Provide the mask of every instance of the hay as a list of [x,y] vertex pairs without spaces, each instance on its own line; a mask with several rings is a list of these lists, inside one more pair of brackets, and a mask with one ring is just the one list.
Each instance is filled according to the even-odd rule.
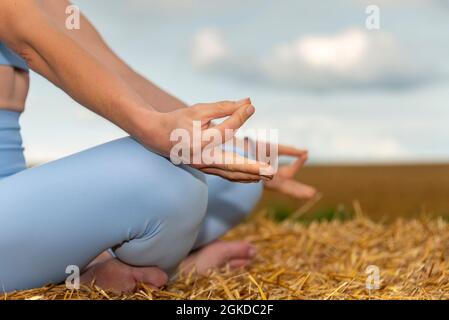
[[[449,299],[448,261],[449,225],[442,219],[399,220],[389,225],[376,224],[360,216],[350,221],[314,222],[307,226],[289,221],[278,224],[263,218],[259,218],[237,228],[227,235],[226,239],[247,239],[258,246],[259,254],[252,266],[246,270],[212,272],[208,277],[195,277],[191,275],[181,278],[158,291],[149,288],[142,285],[136,293],[125,295],[115,295],[95,287],[91,288],[83,287],[79,290],[72,291],[66,290],[64,286],[48,286],[43,288],[12,293],[4,296],[5,299],[165,299]],[[367,290],[366,285],[367,275],[365,271],[369,265],[376,265],[380,271],[380,289]]]

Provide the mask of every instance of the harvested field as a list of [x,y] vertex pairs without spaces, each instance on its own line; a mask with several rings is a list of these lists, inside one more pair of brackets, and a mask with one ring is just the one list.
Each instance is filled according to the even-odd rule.
[[[306,224],[287,220],[280,223],[261,217],[256,217],[249,222],[241,225],[226,236],[227,239],[246,239],[256,244],[259,249],[259,254],[254,264],[248,270],[214,272],[208,277],[188,277],[180,279],[159,291],[152,290],[142,286],[138,292],[128,295],[115,295],[96,288],[83,288],[78,291],[68,291],[62,286],[52,286],[5,295],[4,299],[207,299],[449,299],[449,262],[448,257],[449,225],[441,218],[424,218],[408,220],[398,219],[392,224],[384,225],[376,223],[362,216],[358,216],[352,220],[342,221],[338,220],[317,222]],[[379,288],[366,289],[368,265],[379,269]],[[376,277],[367,279],[370,285],[377,284],[369,280]]]
[[[393,164],[391,165],[310,165],[300,170],[298,178],[303,182],[313,185],[321,192],[322,197],[303,215],[303,219],[308,221],[320,218],[346,218],[354,216],[353,201],[358,200],[363,208],[366,215],[375,221],[384,221],[391,222],[400,217],[414,218],[418,217],[423,213],[434,217],[441,216],[449,217],[449,164]],[[259,208],[267,208],[281,218],[286,217],[304,204],[272,192],[267,192]]]

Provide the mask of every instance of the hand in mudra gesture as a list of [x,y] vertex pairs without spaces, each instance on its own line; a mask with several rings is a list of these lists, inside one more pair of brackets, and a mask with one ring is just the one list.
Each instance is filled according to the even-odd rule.
[[[138,138],[141,142],[160,154],[169,157],[177,142],[170,139],[172,133],[181,130],[187,134],[194,141],[189,146],[189,160],[195,159],[198,161],[183,162],[205,173],[217,175],[229,180],[239,182],[255,182],[261,180],[269,180],[273,177],[269,165],[261,161],[250,161],[233,152],[225,151],[220,148],[214,150],[222,153],[220,161],[206,162],[201,155],[206,148],[210,146],[210,137],[220,135],[219,144],[224,143],[228,140],[233,139],[236,132],[253,114],[255,110],[249,98],[238,101],[224,101],[213,103],[200,103],[188,108],[179,109],[166,113],[158,113],[156,121],[158,130],[152,130]],[[226,118],[223,122],[214,125],[213,120]],[[195,141],[195,137],[199,135],[199,145]],[[193,132],[197,123],[199,132]]]

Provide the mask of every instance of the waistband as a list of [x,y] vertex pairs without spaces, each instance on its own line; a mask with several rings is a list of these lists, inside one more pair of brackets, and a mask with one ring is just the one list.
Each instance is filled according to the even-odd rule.
[[3,109],[0,109],[0,130],[5,130],[9,129],[10,130],[20,130],[19,120],[21,115],[21,113],[20,112]]
[[0,178],[2,178],[16,173],[25,169],[26,167],[25,161],[23,153],[22,140],[19,121],[21,113],[13,111],[5,110],[0,110]]

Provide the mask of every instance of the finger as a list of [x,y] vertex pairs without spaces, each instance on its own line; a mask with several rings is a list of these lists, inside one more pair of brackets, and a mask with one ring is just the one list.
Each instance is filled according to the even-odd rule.
[[308,151],[306,150],[300,149],[293,147],[279,144],[278,147],[278,151],[279,155],[294,156],[303,157],[307,157]]
[[245,157],[233,152],[226,152],[222,150],[218,150],[219,154],[214,154],[211,159],[209,163],[200,164],[196,165],[196,168],[215,168],[231,172],[238,172],[256,175],[259,176],[265,176],[270,178],[274,175],[275,171],[270,165],[264,162],[253,160]]
[[291,164],[286,167],[286,169],[288,172],[288,176],[292,178],[293,178],[302,166],[303,166],[307,159],[304,157],[300,157]]
[[315,196],[316,194],[316,189],[311,186],[304,184],[294,180],[285,180],[278,189],[283,193],[299,199],[309,199]]
[[216,168],[201,168],[203,169],[199,169],[205,173],[220,176],[226,179],[233,181],[242,181],[253,182],[257,182],[265,178],[262,178],[264,177],[238,172],[231,172],[224,170]]
[[258,182],[262,179],[267,179],[260,176],[254,175],[238,172],[231,172],[224,170],[216,168],[201,168],[200,170],[205,173],[208,174],[219,176],[223,178],[233,182],[248,183]]
[[223,161],[221,162],[214,163],[213,167],[224,169],[228,171],[247,173],[267,177],[271,179],[275,172],[273,167],[266,163],[261,161],[251,160],[247,158],[236,153],[228,152],[224,153]]
[[[212,128],[216,130],[218,129],[226,140],[232,139],[238,129],[254,114],[255,110],[254,106],[250,105],[244,105],[240,107],[231,115],[226,120]],[[226,129],[234,130],[234,134],[226,137]]]
[[208,168],[212,168],[219,169],[224,171],[233,172],[237,172],[259,176],[262,176],[270,180],[271,180],[275,173],[275,169],[271,165],[264,162],[253,160],[245,157],[233,152],[226,152],[222,150],[217,150],[222,153],[211,155],[211,161],[203,163],[197,164],[192,164],[192,166],[198,169]]
[[244,106],[250,106],[252,101],[248,98],[246,98],[238,101],[229,101],[229,100],[212,103],[204,103],[195,105],[192,109],[203,117],[210,119],[218,119],[232,115],[235,112],[240,108]]

